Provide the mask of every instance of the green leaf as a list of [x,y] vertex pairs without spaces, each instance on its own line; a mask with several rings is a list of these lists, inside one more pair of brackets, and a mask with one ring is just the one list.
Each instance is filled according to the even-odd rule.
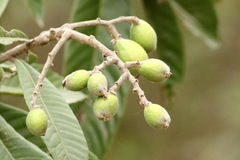
[[3,13],[7,6],[9,0],[0,0],[0,17],[1,17]]
[[[62,88],[62,81],[64,78],[57,73],[51,70],[49,70],[46,76],[48,80],[49,80],[53,83],[55,87],[57,87],[63,97],[64,97],[68,104],[74,103],[84,100],[87,96],[85,95],[81,92],[76,92],[67,90]],[[23,95],[23,92],[17,76],[14,76],[10,78],[6,80],[5,80],[1,83],[0,92],[1,93],[15,95]],[[32,65],[36,70],[40,72],[42,70],[43,66],[39,64],[33,63]]]
[[21,87],[17,76],[16,75],[8,79],[3,81],[2,83],[1,81],[0,93],[6,94],[17,95],[23,95],[23,92]]
[[31,142],[38,146],[40,148],[45,151],[47,151],[47,149],[41,138],[30,133],[27,128],[25,123],[26,117],[28,112],[25,111],[21,109],[17,108],[14,107],[0,102],[0,114],[15,130],[26,139]]
[[89,160],[99,160],[99,159],[95,154],[90,151],[89,152]]
[[18,41],[22,41],[29,42],[29,40],[25,34],[21,31],[19,30],[13,29],[10,31],[9,32],[4,29],[4,28],[0,26],[0,44],[7,45],[12,44],[14,42]]
[[24,0],[24,1],[27,6],[27,7],[37,23],[40,27],[43,27],[44,25],[44,9],[43,0]]
[[0,53],[1,53],[5,50],[4,45],[0,44]]
[[172,6],[176,13],[181,19],[186,27],[192,31],[195,35],[200,37],[201,38],[205,41],[207,45],[213,48],[217,48],[219,45],[219,39],[217,31],[217,23],[218,23],[216,14],[212,3],[211,0],[172,0],[174,1],[170,1],[171,6]]
[[[100,158],[102,157],[104,153],[111,143],[119,125],[119,121],[123,114],[125,109],[125,105],[129,90],[129,84],[124,84],[118,91],[117,93],[120,105],[121,106],[116,114],[113,119],[107,122],[102,122],[97,119],[94,115],[92,109],[92,101],[87,101],[81,105],[81,109],[83,110],[83,114],[86,114],[85,119],[81,121],[81,124],[87,140],[88,144],[90,150]],[[73,4],[73,11],[71,15],[70,22],[76,22],[95,19],[99,17],[103,19],[108,20],[122,16],[130,15],[130,4],[129,0],[113,1],[104,0],[100,1],[96,0],[91,0],[85,1],[79,0],[75,0]],[[102,55],[93,48],[89,46],[81,44],[78,42],[72,41],[65,47],[64,67],[64,71],[67,75],[74,71],[80,69],[92,70],[94,66],[100,64],[103,60]],[[109,48],[114,49],[110,42],[111,38],[110,34],[105,27],[95,27],[88,27],[79,29],[78,31],[88,35],[93,35],[101,42]],[[119,77],[121,73],[116,66],[111,66],[102,72],[107,76],[109,86],[112,86]],[[119,31],[124,38],[128,38],[130,23],[124,23],[116,26]]]
[[3,160],[8,160],[23,159],[27,160],[27,159],[31,160],[35,159],[44,160],[49,160],[53,159],[35,145],[31,143],[25,139],[19,134],[6,122],[2,116],[0,116],[0,129],[1,127],[0,134],[0,159]]
[[172,73],[173,73],[170,77],[165,83],[165,85],[171,89],[175,83],[180,81],[183,79],[184,75],[185,65],[185,60],[184,62],[185,57],[183,53],[183,46],[181,34],[178,27],[174,13],[170,6],[167,2],[163,3],[159,3],[158,4],[156,0],[153,0],[149,1],[145,0],[145,5],[147,8],[148,17],[152,20],[154,26],[157,34],[158,39],[157,50],[159,58],[169,65]]
[[[45,136],[41,137],[44,141],[48,149],[54,158],[58,160],[63,160],[67,159],[76,160],[82,159],[83,160],[88,160],[88,149],[86,141],[80,126],[75,116],[70,108],[64,99],[59,92],[52,83],[51,84],[46,78],[43,82],[43,86],[40,91],[38,98],[38,102],[37,102],[41,109],[43,109],[47,115],[48,119],[48,127]],[[32,94],[34,90],[39,73],[33,68],[25,62],[21,60],[16,60],[15,63],[17,67],[20,83],[23,89],[24,93],[24,97],[30,110],[31,108]]]

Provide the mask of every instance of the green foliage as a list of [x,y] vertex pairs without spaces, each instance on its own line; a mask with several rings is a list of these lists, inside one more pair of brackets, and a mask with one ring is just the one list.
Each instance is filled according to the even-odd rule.
[[[125,109],[125,105],[129,89],[128,84],[124,84],[118,91],[119,106],[121,106],[115,116],[110,121],[106,122],[102,122],[97,119],[94,115],[91,107],[93,106],[92,101],[87,101],[82,105],[83,112],[86,116],[86,119],[82,120],[81,124],[88,143],[89,149],[100,158],[102,157],[109,145],[110,145],[118,127],[120,118],[122,117]],[[119,17],[119,15],[123,16],[130,15],[131,11],[130,4],[129,0],[114,1],[114,2],[106,0],[101,1],[95,0],[82,1],[80,0],[74,0],[73,7],[70,22],[75,22],[94,19],[98,17],[108,20],[110,19]],[[73,41],[66,45],[65,51],[66,51],[64,59],[65,61],[64,66],[64,73],[69,74],[74,71],[80,69],[92,70],[94,66],[100,64],[103,59],[101,55],[93,48],[89,46],[81,44]],[[113,46],[110,43],[111,37],[106,28],[98,26],[91,27],[86,27],[77,30],[80,32],[89,35],[93,35],[101,42],[109,48],[113,50]],[[121,74],[117,67],[113,66],[109,66],[106,70],[102,71],[107,78],[109,86],[112,86]],[[116,26],[124,38],[128,38],[129,32],[130,24],[121,24]]]
[[176,1],[171,1],[171,4],[174,9],[175,10],[177,15],[181,18],[181,20],[185,22],[184,25],[193,32],[193,33],[206,41],[206,44],[213,48],[214,48],[218,47],[219,43],[217,31],[217,18],[211,0],[174,0]]
[[36,159],[47,160],[51,160],[52,158],[44,152],[42,151],[35,145],[26,140],[19,134],[0,116],[0,126],[1,130],[0,135],[0,159],[5,160],[24,159]]
[[[48,125],[46,136],[41,137],[35,137],[27,130],[25,122],[27,112],[6,104],[0,103],[0,159],[16,159],[16,155],[23,159],[33,155],[39,159],[52,159],[42,151],[49,151],[55,160],[68,159],[97,160],[102,157],[111,143],[115,135],[124,112],[129,89],[129,83],[123,84],[117,92],[119,104],[119,108],[115,116],[110,120],[106,122],[99,121],[94,115],[92,106],[96,97],[88,97],[81,92],[73,92],[62,88],[63,76],[55,72],[50,70],[45,79],[38,98],[38,105],[46,112],[48,119]],[[173,92],[173,86],[184,78],[185,66],[185,56],[181,33],[177,21],[177,17],[195,34],[204,40],[211,47],[215,47],[218,45],[217,24],[217,20],[211,0],[176,0],[172,1],[144,0],[144,7],[146,7],[147,18],[146,22],[150,23],[156,31],[157,37],[157,56],[169,66],[173,74],[164,84],[169,90],[170,96]],[[11,78],[5,80],[1,82],[0,93],[24,96],[27,106],[31,110],[31,104],[33,92],[37,79],[39,75],[38,71],[42,70],[43,66],[32,62],[36,60],[34,55],[33,59],[28,58],[31,66],[22,60],[16,60],[14,64],[9,65],[1,64]],[[135,6],[130,6],[130,0],[111,1],[109,0],[74,0],[71,12],[70,22],[77,22],[96,19],[98,17],[105,20],[109,20],[121,16],[128,16],[133,14],[132,10]],[[64,75],[70,74],[75,71],[80,69],[91,70],[97,65],[101,63],[104,59],[95,49],[87,45],[71,40],[65,47],[65,52],[63,62],[63,71]],[[76,30],[87,35],[92,35],[109,49],[114,50],[113,46],[110,42],[112,38],[107,29],[101,26],[92,26],[78,29]],[[7,31],[2,27],[0,27],[0,51],[3,51],[3,45],[8,45],[18,41],[29,42],[28,38],[22,31],[16,30]],[[44,9],[42,0],[23,0],[39,26],[43,26]],[[103,70],[103,74],[107,77],[108,85],[112,86],[120,76],[122,74],[116,66],[112,65]],[[129,38],[130,23],[116,24],[117,29],[121,34],[122,38],[127,39]],[[8,0],[0,0],[0,18],[8,4]],[[24,152],[22,146],[30,148],[29,152]],[[82,114],[78,120],[73,112]],[[152,57],[154,52],[148,55]],[[11,146],[17,146],[16,150]],[[71,103],[71,108],[67,105]],[[20,138],[22,143],[18,143]],[[15,70],[17,66],[17,73]]]
[[25,120],[28,112],[27,112],[23,110],[3,103],[0,103],[0,109],[1,107],[0,114],[4,119],[5,119],[7,123],[13,127],[17,132],[27,140],[33,143],[43,150],[43,151],[47,151],[47,149],[45,145],[40,137],[35,136],[29,132],[26,126]]
[[3,13],[7,6],[9,0],[0,0],[0,17],[1,17]]
[[[55,72],[51,70],[50,69],[46,76],[47,79],[58,89],[61,94],[69,104],[84,100],[87,97],[81,92],[75,92],[67,90],[62,88],[62,82],[64,78],[62,76]],[[17,75],[15,75],[10,78],[6,80],[1,83],[0,92],[1,93],[13,95],[18,95],[22,96],[23,95],[23,91],[19,82],[19,79]],[[42,70],[43,66],[39,64],[33,63],[32,65],[36,70],[40,72]],[[12,66],[12,65],[13,64],[9,65]]]
[[19,41],[23,41],[28,42],[29,40],[25,34],[25,33],[22,32],[22,31],[14,29],[10,31],[6,31],[3,27],[0,26],[0,44],[7,45],[12,44],[14,42]]
[[[56,88],[46,79],[45,79],[43,83],[38,100],[38,104],[40,108],[44,110],[47,115],[48,119],[48,127],[46,133],[46,135],[42,138],[54,158],[59,160],[64,159],[87,159],[88,155],[88,150],[84,135],[78,122],[76,118],[70,108]],[[26,63],[24,61],[16,60],[15,63],[17,67],[19,76],[20,83],[23,89],[24,93],[24,97],[29,108],[31,110],[32,93],[36,84],[37,78],[39,74],[38,72]]]
[[42,27],[44,26],[44,19],[43,21],[44,15],[43,0],[23,0],[27,6],[28,9],[32,15],[39,26]]
[[172,73],[173,73],[165,84],[170,90],[170,92],[172,88],[175,83],[180,81],[183,79],[185,66],[183,48],[182,39],[181,34],[178,27],[174,13],[171,7],[168,3],[162,3],[158,4],[156,0],[150,1],[145,0],[145,5],[147,8],[148,18],[149,16],[151,21],[152,20],[154,26],[158,37],[157,50],[159,58],[165,62],[170,68]]

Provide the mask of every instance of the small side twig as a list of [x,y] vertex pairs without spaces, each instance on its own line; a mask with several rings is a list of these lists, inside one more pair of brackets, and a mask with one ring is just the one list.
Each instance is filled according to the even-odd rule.
[[33,109],[38,108],[37,101],[38,96],[40,93],[40,88],[42,87],[42,83],[49,69],[53,64],[53,61],[56,55],[59,51],[61,48],[69,38],[70,36],[70,35],[67,31],[62,34],[62,37],[54,47],[53,49],[48,55],[47,61],[45,63],[41,73],[38,78],[38,80],[33,93],[32,107]]
[[108,59],[98,66],[95,67],[92,73],[99,71],[112,64],[116,64],[123,73],[116,82],[109,90],[109,92],[115,92],[121,86],[124,81],[129,80],[133,87],[133,91],[137,93],[139,97],[141,105],[145,107],[151,103],[147,99],[143,91],[140,87],[137,79],[129,72],[128,68],[134,67],[138,67],[142,64],[139,61],[135,62],[129,62],[123,63],[116,54],[115,52],[110,50],[100,42],[93,36],[88,36],[84,34],[78,32],[73,29],[90,26],[103,26],[107,27],[110,33],[113,38],[113,45],[117,40],[121,39],[121,36],[116,29],[115,24],[123,22],[130,22],[134,24],[139,24],[139,18],[132,16],[127,17],[121,17],[106,21],[99,18],[93,20],[68,24],[64,24],[64,25],[58,28],[53,28],[47,31],[42,32],[41,34],[28,42],[19,45],[5,52],[0,55],[0,62],[4,62],[13,58],[20,54],[28,52],[32,47],[44,45],[48,43],[53,40],[59,40],[57,44],[49,54],[47,60],[41,73],[39,76],[38,80],[33,93],[33,99],[32,103],[33,109],[38,107],[37,104],[37,98],[40,93],[40,89],[42,85],[43,80],[48,70],[53,64],[54,58],[66,41],[70,39],[76,40],[84,44],[87,44],[97,49],[103,56]]

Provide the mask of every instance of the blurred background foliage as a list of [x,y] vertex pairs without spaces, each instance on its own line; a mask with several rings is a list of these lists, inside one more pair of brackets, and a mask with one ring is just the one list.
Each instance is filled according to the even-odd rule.
[[[215,7],[218,18],[218,25],[220,40],[220,47],[216,49],[209,48],[202,40],[195,37],[180,23],[179,24],[182,32],[186,58],[186,67],[184,80],[175,86],[175,95],[171,100],[167,99],[161,86],[156,83],[151,83],[140,77],[140,84],[149,100],[155,103],[159,103],[167,108],[172,118],[172,122],[169,129],[162,131],[155,130],[149,127],[145,121],[143,115],[143,110],[139,105],[138,97],[131,92],[128,98],[127,108],[114,141],[110,148],[103,158],[105,160],[134,160],[132,159],[144,160],[148,159],[157,160],[163,159],[172,160],[238,160],[240,157],[239,147],[240,149],[240,130],[239,123],[240,119],[239,115],[240,109],[240,93],[239,86],[240,76],[239,72],[240,68],[239,62],[240,56],[240,38],[239,34],[240,22],[238,15],[240,15],[240,1],[236,0],[229,1],[225,0],[215,1]],[[18,1],[10,1],[4,14],[0,19],[0,23],[8,30],[15,28],[21,30],[31,38],[39,34],[42,30],[46,30],[52,27],[58,27],[67,22],[69,18],[72,1],[54,1],[45,1],[45,26],[41,28],[35,23],[25,8],[24,4]],[[55,43],[51,43],[46,47],[37,47],[31,50],[39,55],[39,63],[44,63],[48,52],[49,52]],[[21,104],[26,109],[25,102],[19,97],[0,95],[0,100],[12,105]],[[63,50],[55,60],[53,69],[61,74],[62,65]],[[145,11],[142,10],[143,6],[138,6],[135,14],[141,18],[145,18]],[[132,4],[137,4],[134,0]]]

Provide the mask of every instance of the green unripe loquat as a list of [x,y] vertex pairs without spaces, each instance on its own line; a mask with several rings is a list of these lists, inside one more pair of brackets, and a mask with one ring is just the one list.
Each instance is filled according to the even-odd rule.
[[43,110],[38,108],[39,109],[35,109],[29,112],[26,119],[26,124],[29,131],[33,134],[37,136],[44,136],[47,128],[48,123],[47,121],[47,117],[44,111]]
[[113,95],[109,93],[108,93],[106,97],[99,97],[95,100],[93,108],[95,116],[100,120],[103,121],[107,121],[111,119],[116,113],[119,105],[118,101],[117,96]]
[[[137,43],[131,40],[126,39],[122,39],[117,41],[114,47],[117,52],[118,57],[124,62],[133,61],[142,61],[148,59],[148,56],[146,52],[143,48],[142,46],[141,46]],[[139,74],[138,68],[134,67],[130,69],[130,72],[135,76]]]
[[107,92],[107,85],[108,87],[107,79],[104,74],[103,74],[99,72],[100,73],[95,73],[91,75],[89,79],[87,85],[87,89],[88,87],[89,92],[97,96],[102,96],[106,94]]
[[146,22],[140,19],[138,24],[132,24],[132,25],[130,29],[130,35],[131,39],[139,44],[145,49],[148,54],[156,49],[157,41],[157,37],[155,32],[151,25],[150,25]]
[[161,82],[166,80],[171,74],[170,69],[168,65],[162,61],[158,59],[150,59],[143,61],[143,62],[139,70],[141,75],[145,78],[153,82]]
[[144,115],[145,119],[150,126],[157,129],[164,129],[168,128],[171,121],[171,119],[167,111],[161,106],[157,104],[152,104],[148,106],[144,109]]
[[62,86],[70,90],[75,91],[80,91],[86,88],[87,86],[87,84],[89,77],[88,71],[84,70],[78,70],[76,71],[65,77],[65,78],[62,83]]

